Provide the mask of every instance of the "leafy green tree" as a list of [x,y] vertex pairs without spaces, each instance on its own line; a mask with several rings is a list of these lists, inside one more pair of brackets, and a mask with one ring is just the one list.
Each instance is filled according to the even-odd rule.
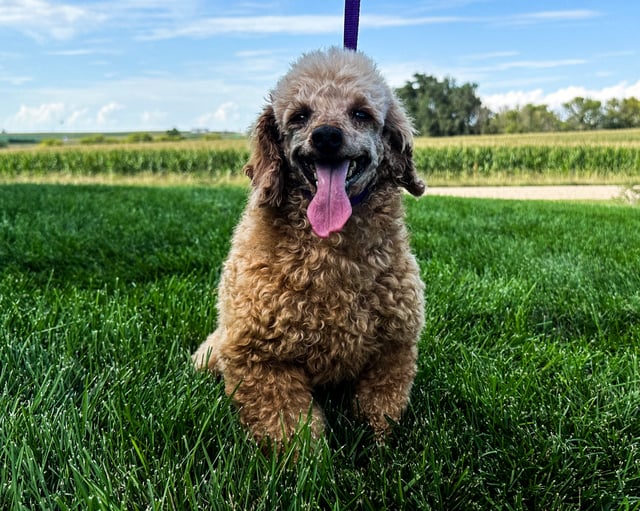
[[505,110],[497,114],[494,120],[494,124],[496,127],[498,133],[505,133],[509,134],[514,133],[522,133],[522,127],[520,121],[520,113],[518,109],[513,109],[511,110]]
[[166,136],[170,138],[171,139],[181,139],[183,138],[180,131],[176,128],[175,127],[171,129],[166,131]]
[[455,79],[447,77],[441,81],[434,77],[422,74],[416,74],[402,87],[397,89],[397,93],[404,103],[409,113],[413,118],[417,129],[422,135],[437,136],[446,136],[479,133],[481,129],[478,123],[481,117],[481,101],[476,95],[477,85],[468,83],[461,86],[456,85]]
[[604,107],[603,122],[604,127],[609,129],[626,128],[640,127],[640,100],[634,97],[621,99],[615,98],[608,100]]
[[572,100],[563,104],[566,114],[566,124],[569,129],[584,130],[601,128],[603,124],[604,119],[601,102],[593,99],[580,97],[576,97]]
[[521,121],[524,127],[525,131],[534,132],[546,132],[555,131],[560,130],[561,122],[557,115],[554,112],[550,111],[547,105],[540,105],[526,104],[521,111]]
[[544,132],[557,131],[561,129],[562,123],[557,114],[550,110],[547,105],[540,105],[528,104],[523,107],[509,110],[504,110],[495,115],[491,121],[494,133],[511,133]]

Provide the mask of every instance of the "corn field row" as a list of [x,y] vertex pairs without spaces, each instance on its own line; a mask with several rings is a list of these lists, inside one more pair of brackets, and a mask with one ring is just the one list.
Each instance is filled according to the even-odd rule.
[[426,175],[480,175],[489,176],[494,173],[505,174],[570,175],[631,176],[640,176],[640,148],[589,146],[574,147],[558,146],[523,146],[509,147],[501,146],[493,147],[480,146],[472,147],[418,148],[414,155],[417,168]]
[[77,149],[38,151],[16,151],[0,152],[0,176],[16,177],[21,175],[42,176],[53,173],[61,173],[82,176],[109,174],[128,176],[143,173],[160,174],[189,174],[219,176],[238,173],[248,158],[248,150],[226,149],[207,149],[163,148],[159,149],[149,148],[132,149],[124,148],[113,149],[109,148],[96,148],[95,150]]
[[[601,176],[607,178],[631,178],[640,177],[640,147],[619,147],[588,145],[576,147],[533,145],[529,146],[480,146],[418,147],[415,151],[415,161],[419,172],[427,177],[445,177],[527,175],[556,177],[567,176]],[[0,151],[0,177],[7,178],[22,176],[45,176],[56,173],[77,176],[93,176],[104,175],[133,176],[144,173],[158,175],[184,174],[211,178],[239,175],[249,155],[247,148],[216,148],[200,147],[182,148],[178,146],[161,148],[96,148],[91,150],[70,148],[55,150]]]

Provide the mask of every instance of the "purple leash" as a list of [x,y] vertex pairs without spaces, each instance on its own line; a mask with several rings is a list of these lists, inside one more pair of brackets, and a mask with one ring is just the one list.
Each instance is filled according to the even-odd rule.
[[359,22],[360,0],[345,0],[344,32],[344,45],[345,49],[349,49],[355,51],[357,50],[357,45]]

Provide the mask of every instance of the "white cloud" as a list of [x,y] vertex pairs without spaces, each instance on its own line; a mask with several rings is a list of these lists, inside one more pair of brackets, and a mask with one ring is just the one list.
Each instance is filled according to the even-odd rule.
[[110,122],[111,120],[110,118],[114,112],[118,111],[123,109],[124,107],[116,102],[113,101],[105,105],[100,108],[97,114],[96,119],[98,126],[102,127]]
[[[293,15],[289,16],[261,16],[197,18],[180,20],[174,26],[157,28],[142,36],[142,40],[160,40],[181,37],[204,38],[220,35],[239,34],[328,34],[341,32],[343,28],[343,17],[339,15]],[[438,16],[420,17],[378,15],[372,14],[363,14],[360,18],[360,27],[369,29],[462,23],[527,24],[543,22],[572,21],[593,18],[601,15],[597,12],[586,10],[566,10],[564,11],[547,11],[521,14],[513,16],[493,17]]]
[[240,117],[240,110],[238,104],[232,101],[227,101],[219,105],[217,109],[210,113],[205,114],[197,118],[198,127],[209,127],[214,126],[227,128],[231,122],[235,126]]
[[506,16],[494,19],[498,24],[520,25],[524,25],[537,23],[550,22],[578,21],[596,18],[602,16],[601,12],[590,10],[580,9],[574,10],[564,10],[544,11]]
[[0,72],[0,82],[4,82],[13,85],[21,85],[28,82],[32,81],[32,77],[22,76],[17,76],[5,75]]
[[263,58],[270,57],[278,51],[268,49],[270,50],[249,50],[237,51],[233,54],[239,58]]
[[544,102],[543,98],[545,97],[543,89],[536,89],[528,91],[511,91],[504,93],[493,94],[482,97],[482,103],[492,111],[498,111],[507,108],[513,108],[529,104],[543,104]]
[[[343,17],[339,15],[294,15],[290,16],[265,16],[223,17],[195,19],[173,27],[157,28],[141,38],[153,40],[180,37],[204,38],[219,35],[238,34],[327,34],[338,33],[343,30]],[[361,15],[360,20],[360,28],[382,28],[490,21],[490,19],[453,16],[429,17],[411,17],[372,15]]]
[[473,61],[477,61],[498,59],[502,58],[513,57],[519,55],[519,52],[515,51],[498,51],[494,52],[490,52],[477,54],[471,54],[462,56],[462,60]]
[[18,31],[38,40],[42,40],[47,37],[59,40],[69,39],[76,35],[79,31],[84,30],[103,20],[104,16],[97,12],[93,12],[77,5],[51,2],[44,0],[0,0],[0,26]]
[[[482,21],[482,18],[451,16],[414,17],[400,17],[371,15],[362,15],[360,21],[360,26],[367,28],[376,28],[397,27],[414,26],[442,24],[461,23]],[[342,29],[341,21],[339,25],[341,31]]]
[[589,62],[584,59],[563,59],[561,60],[529,60],[505,62],[490,66],[479,68],[476,70],[480,72],[504,71],[512,69],[547,69],[559,67],[572,66],[587,64]]
[[[233,81],[238,77],[197,79],[186,76],[135,76],[124,79],[100,80],[87,84],[78,84],[68,87],[54,87],[30,90],[15,105],[23,104],[25,111],[18,117],[18,108],[0,102],[0,127],[10,132],[59,130],[61,120],[65,130],[80,131],[96,131],[165,130],[174,126],[186,130],[199,127],[205,127],[215,130],[245,131],[253,123],[261,108],[270,83],[247,83],[242,79]],[[34,115],[42,108],[38,105],[48,105],[58,103],[63,105],[56,116]]]
[[15,115],[13,119],[17,125],[27,129],[39,127],[52,127],[64,120],[65,112],[65,105],[59,101],[54,103],[42,104],[36,107],[29,107],[25,105],[21,105],[18,111]]
[[59,101],[55,101],[34,106],[21,105],[17,112],[12,116],[5,120],[7,128],[13,131],[43,131],[56,130],[64,127],[64,129],[85,128],[96,123],[89,115],[90,110],[87,107],[81,108],[70,107],[63,102]]
[[330,32],[338,32],[341,28],[341,16],[313,16],[272,16],[250,17],[224,17],[196,19],[174,27],[158,28],[140,39],[159,40],[180,37],[204,38],[212,36],[239,33],[254,33],[271,34],[278,33],[301,34],[318,34]]
[[70,49],[68,50],[60,50],[50,51],[46,52],[47,55],[58,56],[79,56],[92,55],[98,53],[98,51],[93,49]]
[[65,121],[66,128],[72,128],[82,124],[82,123],[86,122],[89,111],[89,108],[83,108],[78,110],[72,111],[68,117]]
[[[445,68],[432,62],[424,62],[408,61],[382,65],[381,70],[391,87],[402,87],[419,70],[428,70],[428,74],[442,79],[446,76],[454,77],[458,83],[472,82],[480,84],[490,82],[492,86],[499,86],[503,87],[524,85],[537,83],[554,81],[558,78],[544,74],[532,77],[517,73],[514,78],[497,78],[501,76],[512,76],[507,73],[514,70],[542,70],[578,66],[588,64],[589,60],[581,59],[562,59],[558,60],[522,60],[490,62],[485,65],[467,65],[459,67],[449,66]],[[499,52],[494,54],[479,55],[477,60],[493,60],[493,55],[501,59],[514,52]],[[508,75],[499,75],[495,73],[506,73]]]
[[635,83],[621,82],[615,85],[598,89],[589,89],[585,87],[572,86],[546,93],[541,88],[528,91],[511,91],[504,93],[487,95],[482,97],[483,104],[495,112],[501,109],[520,107],[530,103],[539,105],[546,104],[553,110],[561,110],[563,104],[579,96],[599,100],[603,102],[613,98],[624,98],[633,97],[640,98],[640,80]]
[[161,111],[144,111],[141,115],[140,119],[142,124],[142,126],[146,127],[150,126],[155,127],[160,123],[165,121],[168,115],[167,112]]
[[627,57],[636,55],[636,51],[626,50],[621,50],[619,51],[602,52],[594,54],[596,58],[608,58]]

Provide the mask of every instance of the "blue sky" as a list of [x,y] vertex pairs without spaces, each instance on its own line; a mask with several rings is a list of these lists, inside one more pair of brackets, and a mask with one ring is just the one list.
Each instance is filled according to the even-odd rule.
[[[343,0],[306,1],[102,0],[0,0],[0,128],[10,132],[33,131],[115,131],[207,128],[211,130],[245,131],[262,108],[268,91],[296,57],[308,50],[342,44]],[[531,102],[559,109],[562,103],[579,95],[605,100],[611,97],[640,97],[640,2],[625,0],[594,1],[456,0],[394,1],[362,0],[359,49],[372,56],[391,85],[400,86],[416,72],[456,79],[458,83],[474,82],[484,103],[493,109]]]

